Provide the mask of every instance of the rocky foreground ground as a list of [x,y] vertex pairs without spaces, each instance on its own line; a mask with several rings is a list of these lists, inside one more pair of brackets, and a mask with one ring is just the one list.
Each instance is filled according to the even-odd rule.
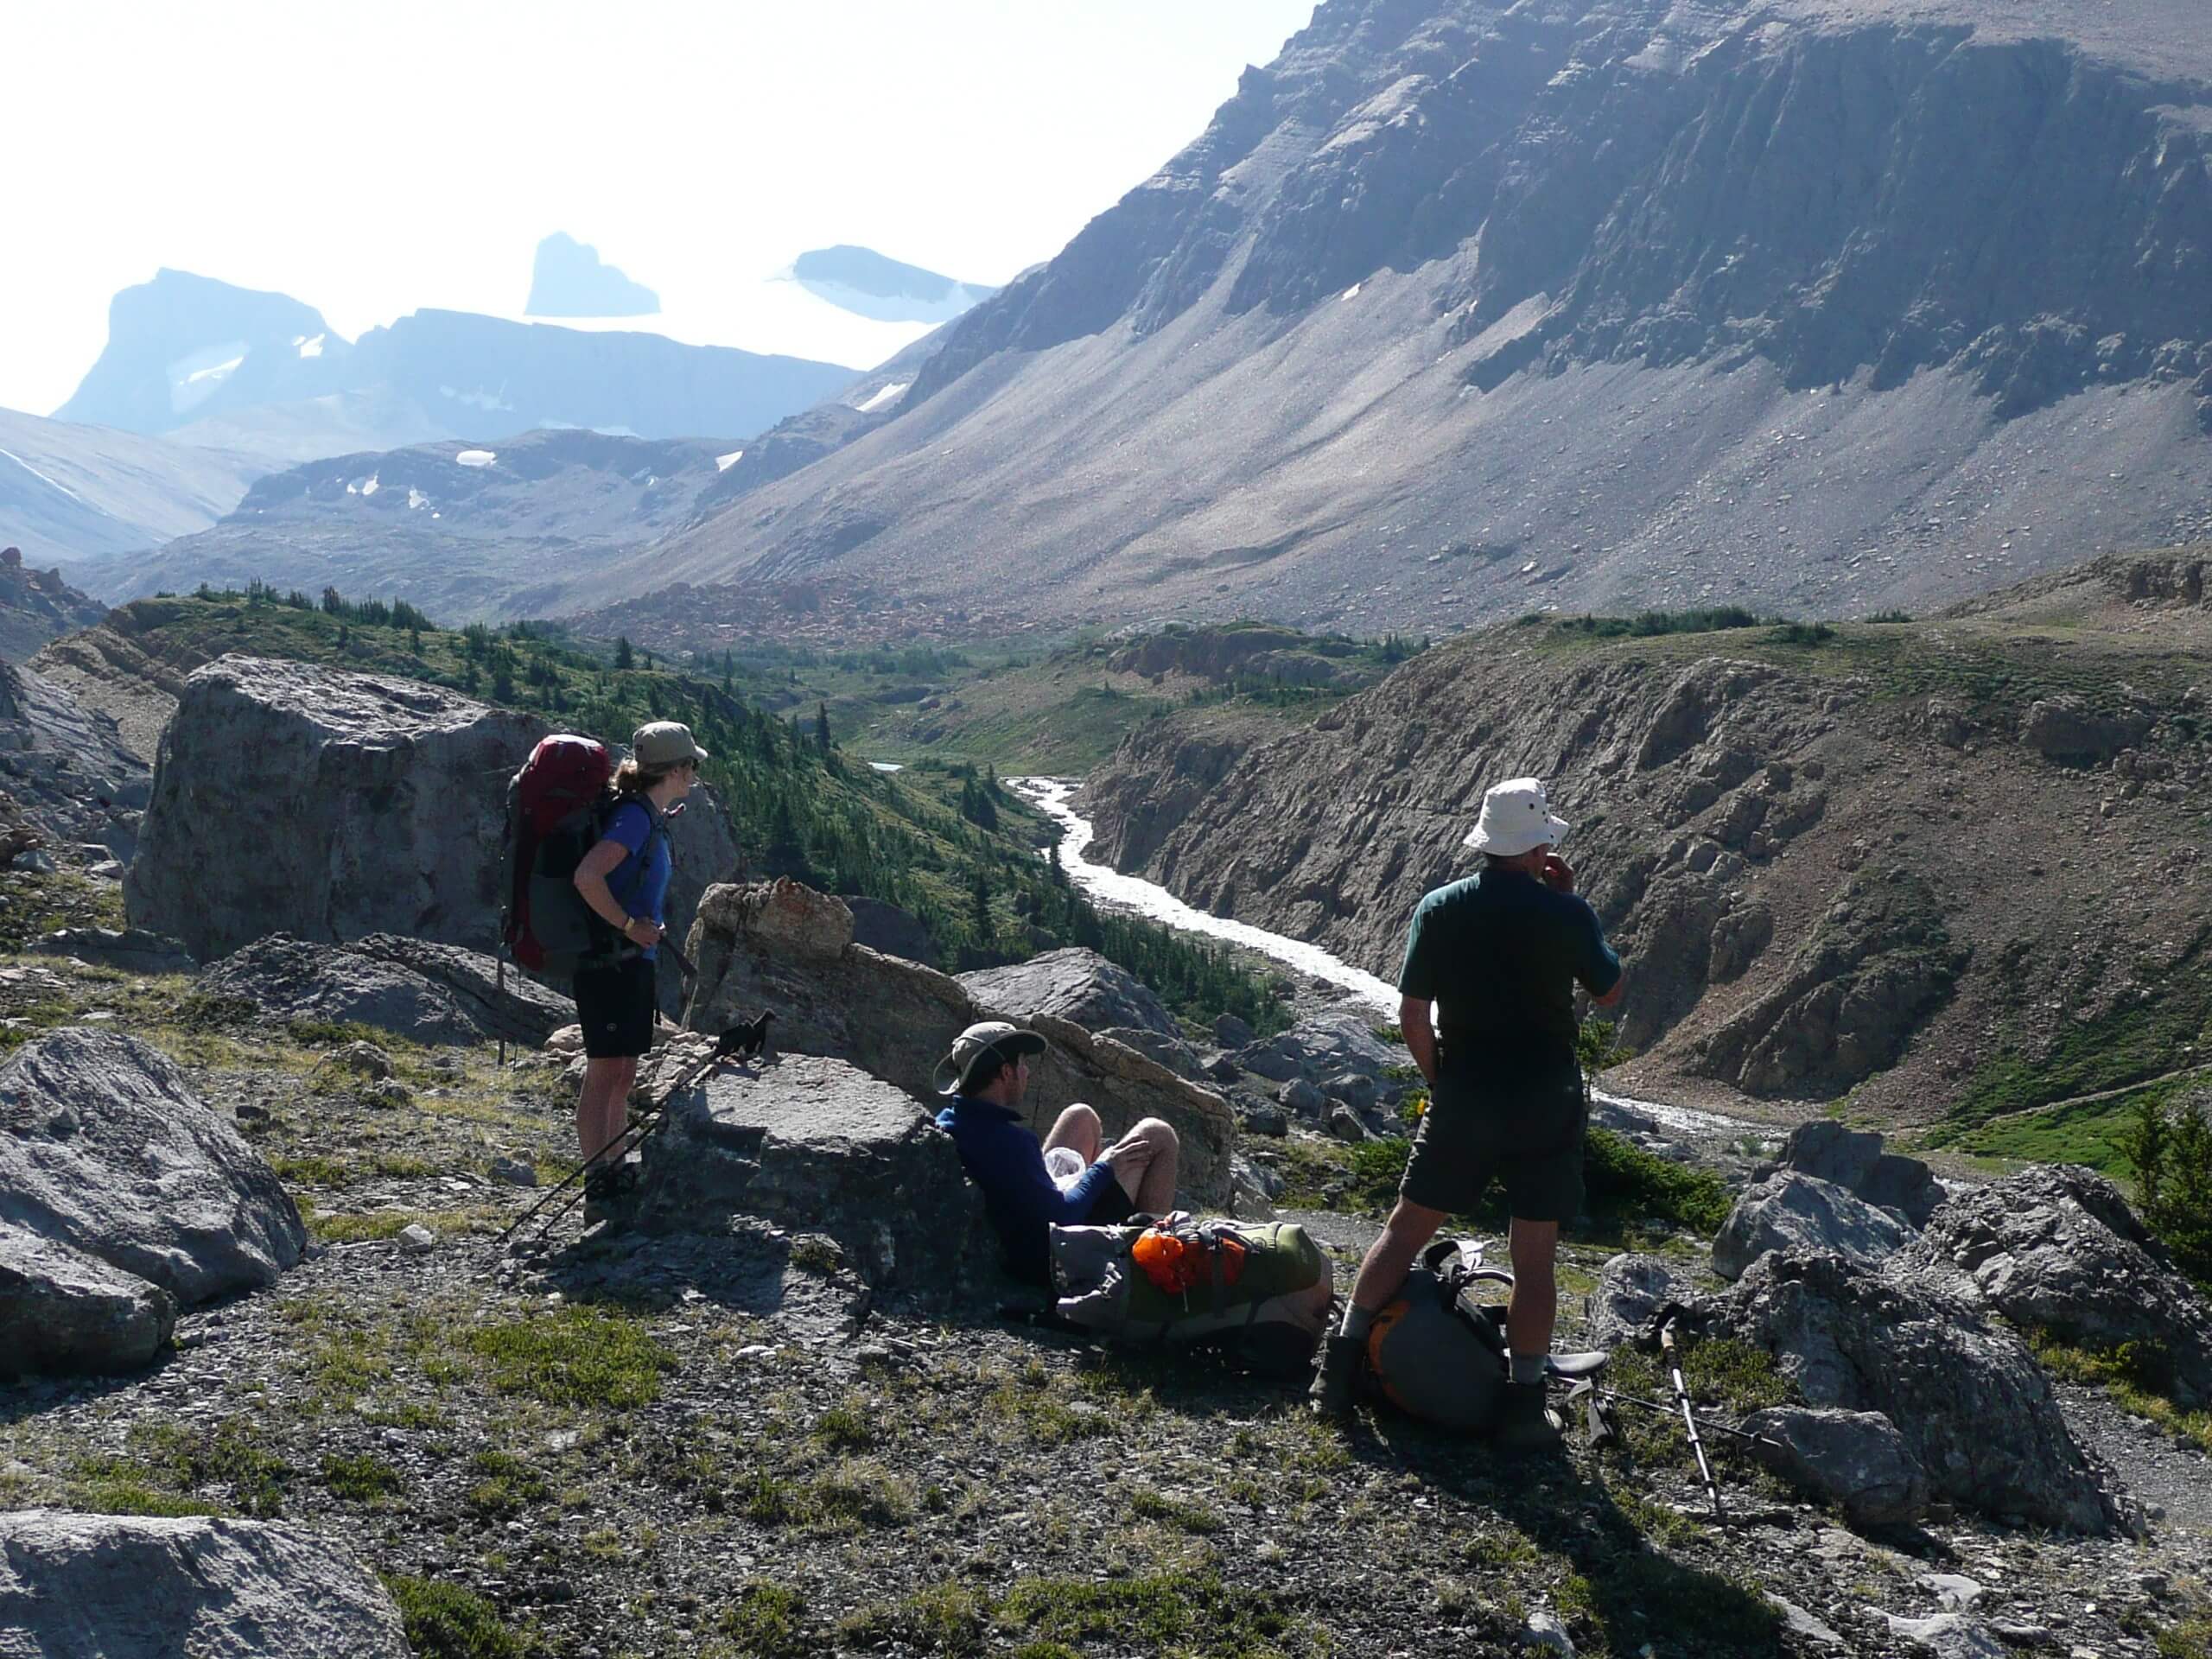
[[[489,1042],[429,1048],[375,1033],[391,1075],[347,1046],[361,1031],[211,1006],[189,979],[136,976],[57,958],[0,958],[0,1008],[13,1041],[45,1029],[130,1030],[176,1058],[194,1092],[229,1117],[298,1199],[312,1242],[276,1285],[181,1313],[169,1352],[124,1377],[26,1379],[0,1389],[0,1501],[10,1510],[236,1516],[299,1529],[380,1574],[421,1654],[1486,1654],[1542,1646],[1590,1654],[2201,1653],[2211,1488],[2202,1446],[2120,1408],[2101,1389],[2061,1381],[2053,1397],[2073,1435],[2124,1487],[2145,1535],[2075,1536],[1939,1503],[1917,1524],[1856,1531],[1711,1437],[1733,1524],[1716,1527],[1681,1439],[1663,1420],[1630,1421],[1624,1446],[1518,1464],[1376,1409],[1345,1436],[1313,1422],[1292,1389],[1186,1358],[1122,1353],[1006,1315],[1013,1294],[966,1262],[916,1262],[887,1284],[836,1237],[738,1215],[718,1234],[584,1230],[572,1215],[539,1254],[510,1256],[493,1236],[537,1195],[513,1182],[559,1174],[570,1142],[563,1061],[533,1053],[502,1068]],[[1764,1357],[1718,1336],[1689,1350],[1691,1381],[1717,1419],[1785,1401],[1792,1386]],[[1583,1240],[1570,1251],[1567,1341],[1580,1340],[1603,1262],[1624,1242],[1651,1250],[1700,1294],[1718,1293],[1701,1237]],[[1373,1223],[1353,1212],[1307,1215],[1346,1271]],[[1664,1392],[1649,1361],[1624,1348],[1616,1368],[1624,1389]],[[780,1062],[718,1086],[769,1089]]]

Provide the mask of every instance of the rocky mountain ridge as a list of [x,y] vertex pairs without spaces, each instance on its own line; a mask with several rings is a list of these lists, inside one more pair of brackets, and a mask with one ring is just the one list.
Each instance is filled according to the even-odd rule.
[[1406,919],[1421,893],[1474,867],[1459,845],[1490,782],[1535,772],[1574,828],[1564,849],[1629,964],[1619,1034],[1643,1056],[1613,1084],[1630,1094],[1852,1100],[1855,1109],[1924,1123],[2007,1068],[2103,1044],[2114,1084],[2139,1082],[2180,1065],[2207,1014],[2195,989],[2212,922],[2200,791],[2212,771],[2202,637],[2204,550],[2146,561],[2113,561],[1929,623],[1600,637],[1536,617],[1436,648],[1300,729],[1254,744],[1186,734],[1172,716],[1135,732],[1084,791],[1107,861],[1165,883],[1191,903],[1325,944],[1370,971],[1394,974]]
[[141,557],[84,567],[86,575],[112,604],[162,592],[190,592],[203,583],[243,590],[254,580],[276,588],[399,596],[447,623],[542,616],[567,608],[624,551],[690,521],[701,496],[721,480],[741,452],[732,439],[626,439],[581,429],[533,430],[510,439],[438,442],[308,462],[263,478],[218,524]]
[[1468,0],[1332,0],[1272,66],[1250,70],[1202,137],[1044,265],[959,321],[888,424],[637,563],[638,582],[676,579],[741,613],[759,588],[807,579],[860,589],[899,571],[914,599],[949,607],[1031,595],[1029,614],[1082,622],[1262,611],[1306,626],[1446,627],[1553,603],[1566,610],[1696,602],[1715,594],[1815,614],[1942,601],[2101,550],[2197,534],[2212,484],[2212,346],[2198,300],[2212,266],[2212,68],[2177,0],[2115,13],[2084,0],[2044,0],[2030,12],[1974,3],[1841,3],[1683,11],[1652,0],[1548,9]]
[[105,427],[82,425],[0,409],[0,544],[18,545],[33,563],[62,563],[74,570],[111,556],[138,553],[207,527],[235,507],[253,480],[279,463],[257,455],[200,447]]
[[445,438],[498,439],[543,427],[574,426],[658,438],[704,435],[743,437],[832,395],[853,378],[850,369],[802,359],[690,345],[647,332],[594,332],[423,308],[348,343],[315,310],[283,295],[254,292],[193,274],[167,270],[114,298],[107,346],[58,417],[300,461]]
[[42,571],[26,565],[20,548],[0,547],[0,661],[22,661],[54,637],[99,623],[106,607],[67,584],[58,569]]

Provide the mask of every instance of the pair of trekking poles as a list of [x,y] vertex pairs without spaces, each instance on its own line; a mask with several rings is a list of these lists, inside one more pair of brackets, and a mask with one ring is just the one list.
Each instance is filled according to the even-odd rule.
[[[1569,1406],[1579,1401],[1585,1409],[1586,1440],[1592,1446],[1601,1445],[1618,1433],[1611,1409],[1617,1405],[1633,1406],[1671,1418],[1679,1417],[1718,1522],[1725,1525],[1730,1521],[1700,1434],[1700,1427],[1687,1386],[1675,1332],[1682,1310],[1672,1305],[1662,1308],[1646,1329],[1648,1340],[1655,1340],[1665,1363],[1673,1394],[1673,1403],[1629,1395],[1600,1385],[1594,1377],[1581,1380],[1569,1391]],[[1772,1437],[1708,1421],[1704,1428],[1752,1444],[1781,1449],[1781,1443]]]

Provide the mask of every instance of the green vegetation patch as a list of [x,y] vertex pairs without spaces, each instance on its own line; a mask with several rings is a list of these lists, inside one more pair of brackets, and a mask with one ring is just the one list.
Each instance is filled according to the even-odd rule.
[[58,868],[44,873],[26,869],[0,871],[0,954],[21,953],[37,939],[60,928],[104,927],[118,930],[125,926],[119,885],[111,881],[98,880],[73,870]]
[[1031,1577],[1019,1581],[993,1610],[992,1621],[1000,1630],[1085,1650],[1185,1655],[1192,1659],[1255,1659],[1255,1656],[1316,1654],[1324,1650],[1320,1636],[1273,1594],[1226,1583],[1215,1573],[1201,1571],[1164,1571],[1115,1580]]
[[804,1626],[805,1600],[796,1590],[770,1581],[755,1580],[743,1586],[735,1600],[717,1615],[715,1627],[742,1654],[755,1659],[804,1659],[817,1651],[817,1644]]
[[488,1363],[488,1381],[496,1391],[525,1395],[555,1406],[626,1410],[648,1404],[658,1397],[663,1376],[677,1369],[676,1355],[651,1337],[639,1320],[591,1305],[572,1305],[472,1331],[465,1339],[465,1347]]
[[2177,1439],[2191,1443],[2201,1451],[2212,1453],[2212,1411],[2182,1408],[2172,1399],[2177,1380],[2174,1360],[2162,1344],[2138,1339],[2101,1349],[2067,1343],[2043,1330],[2030,1330],[2026,1334],[2031,1347],[2047,1370],[2070,1382],[2102,1389],[2124,1409],[2151,1420]]
[[[2201,941],[2146,988],[2145,1000],[2086,1021],[2027,1009],[2013,1016],[2012,1040],[1969,1077],[1929,1145],[1961,1144],[1959,1136],[1990,1118],[2148,1082],[2185,1065],[2192,1054],[2212,1051],[2212,969]],[[2026,1041],[2024,1033],[2041,1033],[2054,1023],[2057,1029],[2044,1040]]]
[[[1732,1200],[1719,1174],[1652,1154],[1613,1132],[1594,1127],[1587,1132],[1585,1162],[1586,1211],[1602,1227],[1712,1232],[1726,1219]],[[1388,1211],[1395,1202],[1413,1143],[1407,1136],[1388,1136],[1351,1146],[1300,1137],[1284,1142],[1276,1164],[1287,1184],[1281,1202],[1289,1206],[1375,1213]],[[1482,1211],[1453,1222],[1496,1230],[1508,1220],[1502,1190],[1494,1186]]]
[[420,1659],[519,1659],[531,1649],[524,1639],[501,1620],[493,1605],[473,1592],[449,1583],[406,1575],[387,1574],[382,1580],[401,1613],[406,1640]]
[[404,1487],[404,1478],[397,1467],[372,1453],[340,1454],[325,1454],[321,1465],[325,1484],[334,1496],[353,1502],[372,1504],[398,1494]]
[[262,1444],[253,1423],[243,1417],[231,1417],[209,1428],[192,1428],[168,1421],[143,1422],[130,1429],[124,1455],[103,1455],[79,1459],[72,1472],[73,1502],[93,1512],[168,1516],[237,1513],[264,1519],[279,1516],[293,1468]]

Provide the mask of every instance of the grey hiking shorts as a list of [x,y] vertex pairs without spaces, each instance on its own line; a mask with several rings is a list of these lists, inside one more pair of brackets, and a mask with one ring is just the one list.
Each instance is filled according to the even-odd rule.
[[1584,1201],[1584,1148],[1589,1108],[1579,1067],[1570,1072],[1470,1085],[1446,1071],[1417,1129],[1400,1195],[1416,1205],[1455,1215],[1478,1210],[1493,1180],[1502,1184],[1511,1217],[1569,1225],[1581,1211]]

